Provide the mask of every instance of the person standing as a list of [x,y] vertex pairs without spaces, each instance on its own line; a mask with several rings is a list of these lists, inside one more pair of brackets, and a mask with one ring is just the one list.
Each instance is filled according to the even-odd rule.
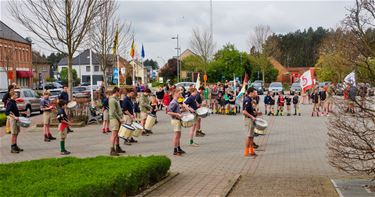
[[68,117],[65,112],[66,104],[67,103],[63,100],[60,100],[58,104],[59,106],[58,112],[57,115],[57,119],[59,122],[58,128],[60,136],[60,154],[63,155],[68,155],[71,153],[65,149],[65,141],[67,137],[68,129],[69,124]]
[[217,84],[214,84],[211,90],[211,99],[210,103],[211,105],[212,113],[215,113],[216,114],[218,107],[218,103],[217,99],[218,95],[218,89]]
[[[198,106],[195,96],[196,98],[197,93],[197,89],[193,87],[189,89],[190,95],[185,101],[184,103],[187,105],[188,109],[190,112],[195,114],[195,110],[199,109],[198,108]],[[191,128],[189,134],[190,139],[189,144],[189,145],[194,146],[200,146],[196,143],[195,143],[193,139],[194,135],[196,135],[196,130],[197,132],[198,126],[196,119],[195,122],[193,126]]]
[[159,110],[163,110],[163,102],[164,94],[165,94],[164,90],[162,86],[159,86],[159,88],[156,92],[156,96],[158,103],[158,108]]
[[[145,126],[145,122],[147,118],[148,113],[150,113],[152,108],[151,107],[150,103],[149,96],[151,92],[151,90],[150,89],[146,89],[142,95],[141,93],[139,105],[141,113],[140,115],[141,120],[141,124],[143,128]],[[152,131],[147,130],[145,129],[143,133],[143,135],[153,134],[152,133]]]
[[43,113],[43,122],[44,128],[43,126],[44,132],[44,140],[45,142],[49,142],[52,140],[56,140],[56,138],[51,135],[50,129],[51,117],[52,109],[56,108],[51,104],[51,102],[49,99],[50,93],[49,91],[45,91],[43,94],[43,98],[40,102],[40,106],[41,110]]
[[181,96],[181,94],[179,90],[174,90],[173,94],[173,99],[170,103],[168,107],[168,115],[170,115],[171,119],[171,123],[174,134],[173,140],[173,144],[174,148],[173,151],[173,155],[175,155],[179,156],[185,153],[186,152],[181,149],[180,141],[181,137],[181,123],[180,119],[182,118],[181,110],[179,105],[178,100]]
[[107,91],[105,95],[106,96],[102,98],[102,108],[103,118],[102,133],[105,134],[110,133],[109,126],[109,97],[110,93]]
[[292,98],[290,94],[291,93],[287,93],[286,97],[285,95],[285,99],[287,110],[287,116],[290,116],[291,114],[291,106]]
[[320,98],[318,90],[318,88],[315,88],[313,91],[312,96],[311,94],[311,98],[313,105],[312,115],[311,116],[313,117],[315,113],[317,117],[318,115],[319,117],[319,108]]
[[119,102],[120,90],[118,87],[114,87],[112,91],[112,95],[109,99],[109,122],[112,133],[110,141],[111,141],[110,155],[113,156],[119,156],[119,153],[125,153],[125,151],[121,149],[120,145],[119,144],[119,138],[118,134],[121,124],[122,114],[121,107]]
[[254,150],[254,137],[255,131],[254,133],[255,127],[255,122],[257,114],[253,104],[253,100],[255,88],[251,87],[248,90],[243,102],[243,112],[242,112],[245,118],[246,134],[245,147],[244,156],[246,157],[251,156],[255,157],[256,155],[255,151]]
[[[205,89],[202,85],[201,87],[199,87],[198,91],[195,97],[195,98],[197,105],[198,108],[202,106],[203,100],[203,99],[202,95]],[[201,124],[202,120],[201,118],[197,116],[197,120],[196,120],[197,125],[196,132],[196,137],[204,137],[206,135],[201,129]]]
[[9,94],[9,98],[10,97],[7,102],[6,109],[5,113],[9,122],[10,130],[12,136],[11,139],[11,153],[18,153],[23,151],[23,149],[19,148],[17,144],[17,141],[18,135],[20,132],[20,127],[18,124],[20,115],[16,102],[17,94],[13,91],[12,90]]
[[294,91],[294,95],[292,100],[294,108],[294,112],[296,113],[293,114],[294,116],[297,115],[297,111],[298,113],[298,115],[301,116],[301,113],[299,107],[299,97],[297,93],[295,92]]
[[285,98],[283,96],[282,92],[279,92],[277,102],[277,107],[278,105],[276,116],[278,116],[279,115],[279,111],[281,116],[283,116],[283,112],[284,108]]
[[[125,97],[121,104],[123,115],[123,119],[125,124],[131,125],[134,120],[136,119],[134,111],[134,106],[132,100],[132,99],[134,96],[134,90],[132,89],[128,89]],[[138,142],[132,137],[130,137],[124,140],[126,141],[124,143],[127,145],[131,145],[128,143],[134,143]]]
[[[68,87],[66,86],[64,86],[63,91],[61,93],[58,97],[59,100],[63,100],[67,105],[69,102]],[[67,129],[68,133],[73,132],[73,129],[72,131],[68,125]],[[70,114],[68,110],[69,115],[73,114],[72,113],[70,110]]]
[[321,114],[324,115],[328,115],[328,109],[326,107],[326,96],[327,98],[326,88],[320,88],[319,94],[320,100],[319,107],[321,110]]
[[[7,106],[7,104],[10,99],[10,92],[14,90],[15,88],[15,86],[11,84],[11,85],[8,86],[8,92],[3,96],[2,101],[4,105],[4,108],[8,107]],[[8,118],[6,121],[6,133],[11,133],[10,124]]]
[[270,99],[271,101],[270,95],[270,91],[268,91],[264,98],[265,113],[267,115],[270,111],[269,107],[270,109]]

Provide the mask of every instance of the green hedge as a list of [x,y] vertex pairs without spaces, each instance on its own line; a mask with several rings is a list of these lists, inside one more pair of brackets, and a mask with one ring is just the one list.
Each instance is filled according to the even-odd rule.
[[171,163],[170,159],[164,156],[134,157],[114,157],[98,156],[100,157],[81,159],[71,157],[36,160],[16,163],[4,164],[0,164],[0,192],[1,196],[80,196],[123,196],[134,195],[138,193],[147,186],[161,180],[167,173],[170,167]]
[[7,125],[6,124],[7,117],[6,117],[5,113],[0,113],[0,127],[3,126]]

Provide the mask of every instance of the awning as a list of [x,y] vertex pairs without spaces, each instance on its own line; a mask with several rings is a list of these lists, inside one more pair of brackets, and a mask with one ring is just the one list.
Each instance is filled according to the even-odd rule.
[[33,76],[33,75],[32,71],[16,71],[16,74],[17,78],[32,78]]

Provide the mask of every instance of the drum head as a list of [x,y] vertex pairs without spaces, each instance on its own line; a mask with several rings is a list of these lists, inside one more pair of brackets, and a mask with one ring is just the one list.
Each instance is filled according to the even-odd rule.
[[194,120],[195,116],[192,114],[187,114],[185,115],[180,119],[185,122],[188,121]]
[[135,128],[136,129],[143,129],[143,128],[139,123],[133,122],[131,126]]
[[68,103],[67,106],[69,108],[74,108],[77,104],[77,102],[76,101],[72,101]]
[[132,125],[126,124],[121,125],[127,129],[134,131],[135,129]]
[[255,122],[257,126],[258,125],[262,127],[267,127],[268,125],[267,121],[263,119],[259,118],[257,118]]
[[23,117],[19,117],[19,121],[23,123],[31,123],[31,122],[30,118]]
[[202,108],[198,108],[196,111],[197,114],[199,115],[203,115],[208,113],[209,111],[210,110],[206,107],[200,107]]

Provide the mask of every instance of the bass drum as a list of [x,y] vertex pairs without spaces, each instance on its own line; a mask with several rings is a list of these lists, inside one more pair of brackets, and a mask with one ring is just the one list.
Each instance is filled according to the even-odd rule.
[[128,124],[123,124],[120,129],[119,132],[119,137],[125,139],[130,138],[135,130],[136,129],[132,126]]

